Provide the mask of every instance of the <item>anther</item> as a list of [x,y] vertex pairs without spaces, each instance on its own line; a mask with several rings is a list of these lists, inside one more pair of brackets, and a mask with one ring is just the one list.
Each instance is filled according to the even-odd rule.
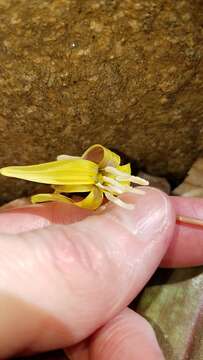
[[65,155],[61,154],[63,155],[58,155],[57,158],[58,161],[63,160],[74,160],[81,159],[81,157],[75,156]]
[[131,210],[135,209],[134,208],[134,206],[135,205],[124,202],[120,199],[109,193],[105,193],[106,198],[113,203],[114,203],[119,206],[126,209]]
[[149,182],[146,180],[136,176],[130,175],[113,167],[109,166],[107,166],[104,170],[109,173],[113,175],[116,175],[117,177],[116,179],[121,181],[124,180],[129,181],[136,184],[143,185],[149,185]]

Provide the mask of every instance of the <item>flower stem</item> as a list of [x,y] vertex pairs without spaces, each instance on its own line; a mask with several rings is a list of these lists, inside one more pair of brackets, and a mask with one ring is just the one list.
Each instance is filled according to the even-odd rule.
[[203,227],[203,220],[191,217],[179,215],[177,215],[176,218],[177,222],[193,225],[195,225]]

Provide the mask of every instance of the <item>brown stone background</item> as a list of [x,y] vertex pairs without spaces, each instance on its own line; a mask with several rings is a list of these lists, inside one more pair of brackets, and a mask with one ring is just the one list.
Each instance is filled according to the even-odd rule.
[[[16,164],[21,165],[53,160],[58,154],[65,153],[77,155],[95,142],[122,152],[127,156],[136,161],[138,168],[152,174],[164,176],[178,180],[182,178],[203,149],[203,0],[0,0],[0,166]],[[159,285],[149,285],[141,298],[138,308],[150,321],[154,327],[167,360],[200,360],[203,353],[203,338],[200,336],[203,322],[202,313],[202,293],[203,283],[202,270],[190,270],[186,272],[174,271],[168,281],[166,277]],[[26,182],[0,177],[1,194],[0,199],[1,203],[37,190],[36,186]],[[64,359],[63,353],[57,352],[40,356],[32,359]]]
[[[75,0],[0,0],[0,166],[16,164],[29,164],[52,160],[60,153],[79,154],[91,144],[99,143],[118,150],[136,160],[139,167],[153,174],[182,177],[203,148],[203,63],[202,57],[203,43],[203,0]],[[1,178],[1,202],[32,192],[32,185],[25,182]]]

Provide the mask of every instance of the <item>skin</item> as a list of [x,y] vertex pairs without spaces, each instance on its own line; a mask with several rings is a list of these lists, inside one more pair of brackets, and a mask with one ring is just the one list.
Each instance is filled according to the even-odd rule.
[[[163,266],[186,266],[203,264],[203,254],[201,240],[203,230],[175,224],[176,212],[190,216],[203,217],[203,201],[199,199],[172,199],[158,190],[147,188],[145,196],[130,194],[122,195],[123,200],[136,204],[134,210],[130,211],[108,203],[104,208],[93,213],[67,204],[52,203],[33,206],[29,205],[26,200],[22,200],[19,206],[15,203],[1,209],[0,216],[0,307],[1,314],[0,333],[0,358],[4,359],[13,355],[26,354],[60,348],[65,348],[70,358],[74,360],[119,360],[125,358],[126,360],[146,358],[150,360],[160,360],[164,357],[151,327],[147,321],[127,307],[145,285],[161,262]],[[195,234],[198,230],[198,240]]]
[[[162,262],[162,266],[167,267],[182,267],[202,265],[203,261],[203,227],[181,223],[177,223],[175,229],[174,235],[171,242],[167,252]],[[175,210],[177,214],[181,214],[182,216],[186,216],[193,217],[199,219],[203,219],[203,199],[197,198],[171,197],[170,199]]]

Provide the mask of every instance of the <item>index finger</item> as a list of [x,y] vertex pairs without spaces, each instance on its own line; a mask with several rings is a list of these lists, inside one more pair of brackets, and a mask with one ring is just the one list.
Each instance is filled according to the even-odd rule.
[[16,207],[16,200],[12,205],[12,203],[5,208],[4,207],[0,213],[0,233],[11,234],[16,234],[25,232],[41,228],[47,227],[54,224],[70,224],[79,221],[83,219],[91,214],[90,210],[80,208],[70,204],[55,202],[46,203],[34,205],[29,205],[20,201],[20,205]]

